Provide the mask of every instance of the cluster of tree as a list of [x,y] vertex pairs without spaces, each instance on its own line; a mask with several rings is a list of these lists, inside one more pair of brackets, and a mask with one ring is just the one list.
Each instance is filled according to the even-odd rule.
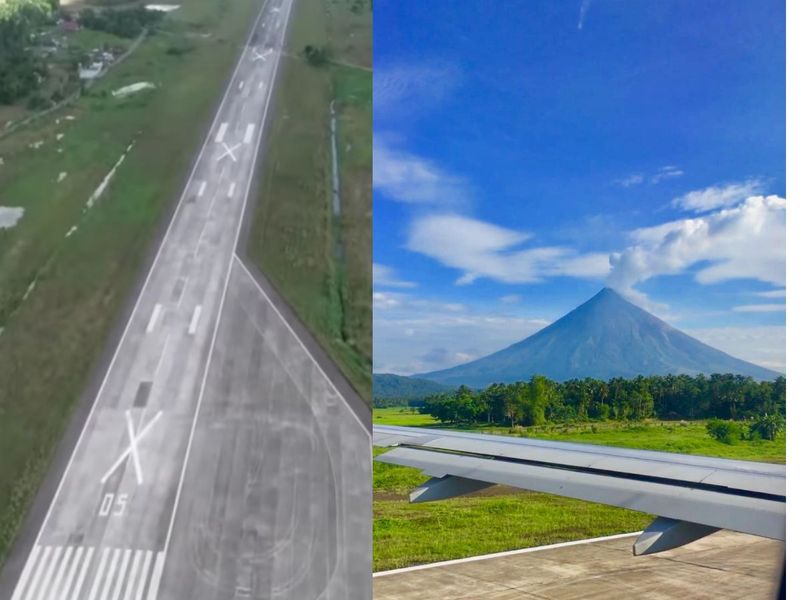
[[323,46],[306,45],[303,50],[303,55],[308,63],[313,66],[322,66],[328,61],[329,55],[328,49]]
[[164,17],[164,13],[160,11],[150,10],[140,6],[132,8],[115,10],[96,10],[89,8],[81,10],[79,14],[79,19],[82,26],[93,30],[102,31],[126,38],[133,38],[139,35],[144,28],[153,26]]
[[729,374],[715,374],[707,376],[701,374],[693,377],[688,375],[642,376],[631,379],[616,378],[604,381],[589,378],[558,383],[542,376],[535,376],[529,381],[510,384],[494,384],[481,391],[475,391],[463,386],[452,392],[441,393],[426,398],[419,410],[444,423],[457,424],[492,423],[507,425],[539,425],[549,422],[561,422],[614,419],[619,420],[636,420],[655,417],[662,419],[746,419],[764,415],[785,415],[785,379],[782,375],[773,381],[759,382],[749,377]]
[[50,17],[53,8],[51,3],[46,0],[6,0],[0,3],[0,104],[10,104],[34,91],[46,73],[46,65],[35,53],[32,48],[32,36],[36,29]]
[[710,436],[726,444],[734,444],[741,440],[754,440],[758,439],[769,440],[775,440],[779,433],[785,429],[785,416],[775,413],[773,414],[763,414],[750,419],[749,422],[743,423],[729,420],[713,419],[706,423],[706,430]]

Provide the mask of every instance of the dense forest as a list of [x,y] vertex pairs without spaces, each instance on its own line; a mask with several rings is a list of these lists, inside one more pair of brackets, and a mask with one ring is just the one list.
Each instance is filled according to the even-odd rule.
[[53,8],[53,4],[45,0],[6,0],[0,3],[0,104],[11,103],[33,91],[38,85],[45,72],[44,62],[31,50],[31,37],[37,27],[49,17]]
[[749,377],[729,374],[706,375],[678,375],[638,377],[631,379],[616,378],[606,381],[587,378],[559,383],[542,376],[535,376],[529,381],[510,384],[494,384],[478,392],[463,386],[454,391],[428,396],[419,407],[419,412],[430,415],[441,422],[451,424],[491,423],[509,426],[521,425],[526,426],[557,422],[616,419],[621,420],[636,420],[654,418],[669,420],[686,419],[746,419],[766,414],[785,415],[785,377],[781,376],[772,381],[759,382]]

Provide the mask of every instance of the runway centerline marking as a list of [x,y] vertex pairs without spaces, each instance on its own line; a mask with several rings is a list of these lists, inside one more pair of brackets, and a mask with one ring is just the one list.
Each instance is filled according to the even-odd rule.
[[234,151],[240,147],[242,143],[238,143],[230,147],[223,142],[222,145],[225,150],[223,154],[217,158],[217,162],[228,156],[235,162],[237,162],[236,155],[235,157]]
[[244,81],[243,80],[239,82],[238,90],[239,89],[241,91],[244,85]]
[[[136,444],[142,440],[161,416],[163,411],[159,411],[137,434],[132,434],[132,428],[130,425],[130,411],[126,411],[126,419],[129,421],[128,432],[130,440],[130,445],[119,457],[111,467],[100,480],[103,485],[111,475],[127,458],[134,448],[137,448]],[[140,475],[139,468],[137,468],[137,479],[140,479]],[[138,453],[135,459],[138,462]],[[141,479],[138,483],[141,484]]]
[[228,126],[228,122],[223,122],[220,126],[216,135],[215,140],[216,143],[221,143],[227,130]]
[[198,193],[198,197],[202,196],[203,195],[206,188],[206,181],[201,181],[199,187]]
[[188,333],[193,336],[196,333],[199,322],[200,315],[202,310],[202,305],[197,305],[194,310],[189,326]]
[[236,184],[235,183],[231,183],[229,187],[228,194],[227,193],[228,198],[232,198],[234,194],[236,186]]
[[149,321],[147,325],[146,332],[151,333],[154,329],[156,325],[162,310],[162,306],[160,303],[155,305]]

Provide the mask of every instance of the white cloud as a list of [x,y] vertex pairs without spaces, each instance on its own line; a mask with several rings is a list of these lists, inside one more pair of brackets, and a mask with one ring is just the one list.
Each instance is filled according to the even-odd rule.
[[700,284],[710,284],[735,279],[753,279],[776,285],[785,285],[785,222],[786,200],[777,196],[752,196],[736,207],[723,209],[709,215],[666,223],[658,226],[636,230],[631,235],[634,244],[623,251],[611,255],[611,271],[607,281],[610,286],[623,291],[632,289],[634,285],[660,275],[679,274],[699,265],[695,278]]
[[684,175],[684,171],[675,166],[668,165],[660,168],[655,174],[650,177],[650,183],[656,184],[663,180],[668,179],[676,178]]
[[512,316],[495,309],[489,314],[458,304],[407,294],[391,294],[380,294],[382,301],[374,303],[374,366],[376,372],[390,372],[400,374],[412,374],[445,368],[473,360],[499,350],[548,325],[549,321],[532,316]]
[[373,140],[373,187],[394,200],[409,203],[450,205],[464,203],[469,195],[466,180],[450,174],[441,169],[431,161],[407,152],[391,148],[383,136],[376,134]]
[[578,30],[582,29],[587,14],[591,4],[593,0],[582,0],[579,11]]
[[756,292],[755,295],[760,297],[767,298],[786,298],[786,289],[780,289],[778,290],[773,290],[760,292]]
[[475,219],[453,214],[424,215],[413,221],[407,245],[409,249],[430,257],[449,267],[462,271],[457,284],[469,284],[479,278],[487,278],[506,283],[527,283],[540,281],[544,277],[561,275],[586,278],[601,278],[607,274],[609,269],[608,255],[603,253],[581,255],[569,248],[552,246],[530,247],[529,242],[533,239],[531,234],[513,230]]
[[694,190],[674,199],[671,203],[673,207],[697,213],[735,205],[749,197],[763,192],[765,188],[764,180],[757,179],[750,179],[745,181],[725,185],[713,186],[698,190]]
[[417,286],[416,282],[404,280],[398,277],[395,272],[391,267],[377,263],[373,263],[373,287],[413,288]]
[[786,307],[785,304],[752,304],[748,305],[733,306],[733,311],[738,312],[759,313],[780,312],[784,312]]
[[522,296],[518,294],[508,294],[510,295],[505,295],[499,298],[500,302],[504,304],[515,304],[521,302]]
[[786,328],[782,326],[756,326],[754,327],[730,327],[685,329],[686,333],[710,345],[736,357],[777,371],[786,372],[785,348],[786,344]]
[[382,119],[407,117],[422,113],[438,105],[452,93],[460,84],[463,78],[461,69],[456,64],[444,63],[419,62],[417,63],[398,63],[387,65],[380,65],[374,70],[373,97],[376,117]]
[[678,167],[673,165],[666,165],[661,167],[655,172],[649,175],[641,172],[631,174],[623,178],[618,179],[613,182],[626,188],[637,186],[647,181],[652,184],[658,184],[663,180],[676,178],[684,175],[684,171]]

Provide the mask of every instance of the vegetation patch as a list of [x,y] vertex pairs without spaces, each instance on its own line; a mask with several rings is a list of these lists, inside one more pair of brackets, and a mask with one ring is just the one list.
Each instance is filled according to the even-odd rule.
[[[295,0],[287,38],[287,50],[281,64],[265,146],[261,195],[254,214],[249,243],[249,254],[279,290],[366,401],[371,397],[371,121],[371,73],[366,69],[338,64],[352,62],[341,39],[368,23],[371,32],[371,11],[353,13],[346,4],[329,0]],[[341,215],[335,215],[332,208],[331,102],[337,114],[337,148],[340,185]],[[360,52],[372,40],[363,36],[358,47]]]

